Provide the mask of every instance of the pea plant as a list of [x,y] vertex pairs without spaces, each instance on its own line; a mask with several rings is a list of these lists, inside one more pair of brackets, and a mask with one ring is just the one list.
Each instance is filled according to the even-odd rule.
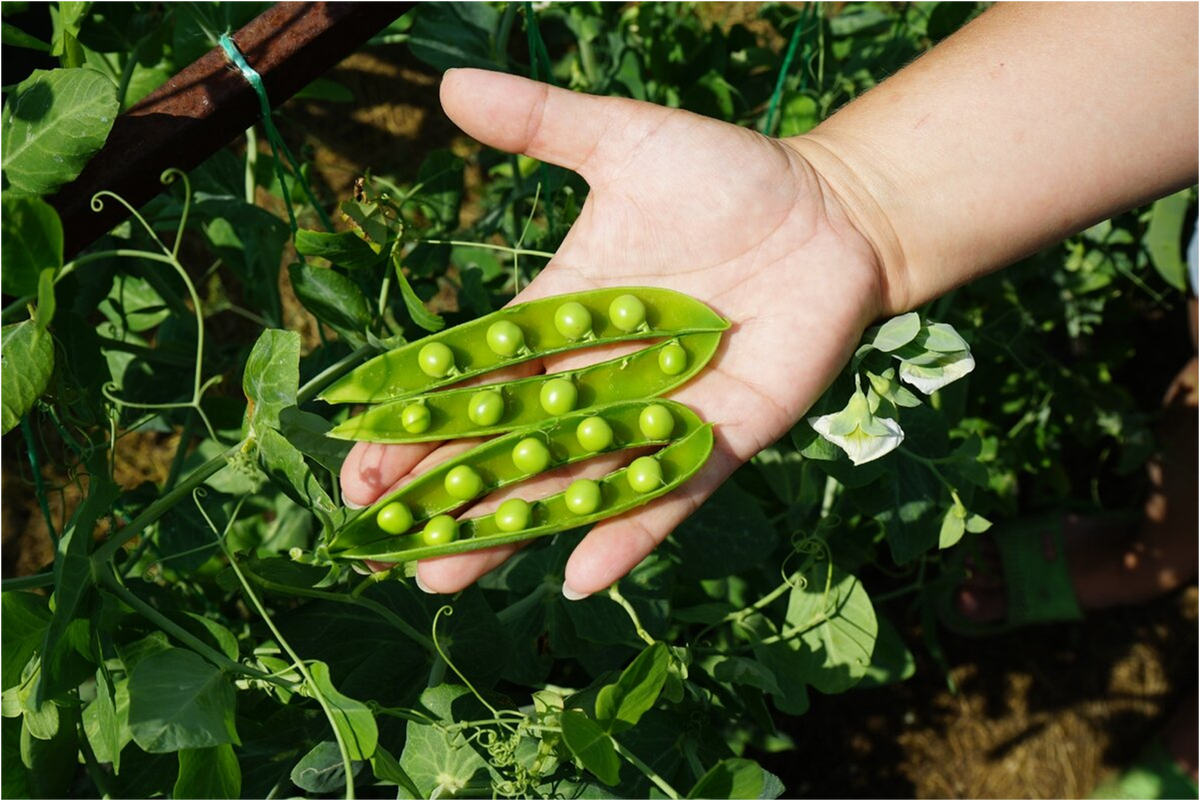
[[[18,576],[6,559],[3,589],[3,795],[14,797],[555,797],[775,798],[803,779],[778,768],[815,698],[885,686],[942,664],[937,603],[959,578],[944,555],[1006,516],[1067,503],[1114,504],[1103,478],[1134,474],[1154,446],[1145,406],[1116,380],[1134,366],[1130,321],[1163,318],[1183,301],[1179,239],[1195,194],[1186,192],[1097,226],[1019,266],[866,331],[849,365],[786,439],[763,450],[627,577],[598,596],[570,603],[561,594],[564,566],[586,523],[675,488],[706,455],[712,429],[668,394],[712,360],[727,324],[697,301],[639,287],[558,299],[495,315],[545,265],[577,216],[588,187],[571,173],[485,149],[431,150],[404,176],[370,171],[342,198],[320,183],[312,150],[280,163],[252,132],[190,172],[162,174],[164,192],[83,253],[66,258],[62,221],[46,198],[71,181],[103,144],[118,114],[258,12],[254,4],[56,4],[27,10],[6,3],[3,44],[54,59],[7,88],[3,112],[3,424],[7,507],[31,519],[20,545],[42,558]],[[773,134],[800,134],[975,14],[974,4],[762,5],[755,20],[729,21],[691,4],[430,4],[423,4],[374,38],[368,52],[408,52],[435,69],[468,65],[519,72],[581,90],[681,106]],[[481,435],[493,438],[363,511],[347,508],[338,478],[352,441],[421,442]],[[446,515],[464,499],[605,449],[649,444],[665,447],[615,482],[566,491],[553,506],[520,502],[467,524]],[[473,372],[551,350],[625,338],[655,337],[634,355],[561,374],[463,391],[448,386]],[[538,538],[474,586],[450,598],[427,595],[411,579],[411,560],[480,542]],[[341,103],[349,90],[327,77],[302,92],[299,103]],[[27,20],[49,10],[49,42]],[[285,138],[297,136],[286,106],[276,119]],[[92,206],[127,202],[101,191]],[[362,560],[401,564],[371,573]]]

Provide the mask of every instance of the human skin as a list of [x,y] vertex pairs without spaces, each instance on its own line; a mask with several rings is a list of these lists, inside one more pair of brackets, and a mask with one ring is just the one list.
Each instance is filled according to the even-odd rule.
[[[925,56],[802,137],[779,140],[691,113],[628,100],[586,96],[498,73],[453,69],[442,79],[442,104],[450,118],[479,142],[578,171],[591,188],[581,214],[549,265],[513,302],[610,285],[655,285],[695,295],[735,323],[711,367],[673,396],[716,425],[716,447],[708,465],[683,489],[637,511],[597,524],[576,548],[566,566],[564,594],[577,599],[605,588],[627,573],[708,497],[734,469],[787,432],[839,372],[867,324],[911,308],[1111,215],[1193,183],[1197,172],[1197,4],[1083,4],[999,4]],[[358,443],[342,466],[343,495],[361,506],[471,444],[392,446]],[[429,592],[455,593],[504,561],[516,545],[425,561],[418,565],[418,582]],[[526,364],[516,373],[553,372],[612,357],[612,351],[596,349]],[[574,472],[538,482],[545,493],[568,484]]]

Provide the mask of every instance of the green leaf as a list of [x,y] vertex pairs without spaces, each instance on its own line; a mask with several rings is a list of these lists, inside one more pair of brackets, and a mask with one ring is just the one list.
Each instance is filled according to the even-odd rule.
[[688,517],[672,534],[669,547],[678,548],[681,574],[689,579],[716,579],[737,573],[763,563],[778,543],[778,536],[763,510],[762,504],[731,482],[726,482],[703,505],[696,513]]
[[960,506],[951,506],[943,517],[939,534],[939,549],[950,548],[960,540],[965,532],[965,518],[966,510]]
[[326,432],[332,429],[333,425],[321,416],[292,407],[288,407],[280,411],[280,432],[294,447],[305,455],[315,460],[335,475],[339,474],[343,463],[354,443],[350,441],[336,439],[325,436]]
[[872,657],[871,664],[857,687],[862,688],[875,687],[906,680],[914,675],[916,671],[915,658],[894,625],[886,618],[878,618],[878,635]]
[[371,759],[372,771],[377,781],[395,784],[407,792],[408,796],[414,799],[422,797],[418,788],[410,776],[406,773],[397,760],[387,749],[379,745]]
[[54,614],[47,629],[41,650],[42,660],[42,678],[38,688],[39,703],[44,699],[57,697],[59,693],[68,689],[62,676],[66,664],[74,650],[66,636],[68,628],[83,605],[84,598],[90,594],[95,580],[90,559],[95,525],[101,515],[109,512],[114,502],[120,495],[120,487],[104,478],[98,470],[93,475],[88,496],[80,506],[57,543],[54,570],[55,579]]
[[44,333],[54,318],[56,310],[55,279],[56,270],[52,267],[47,267],[42,270],[39,276],[37,292],[37,304],[34,319],[38,332]]
[[862,678],[870,664],[878,628],[873,607],[868,595],[856,577],[834,566],[831,581],[826,591],[826,563],[819,561],[804,587],[798,587],[791,592],[786,620],[790,629],[804,632],[793,642],[800,650],[803,679],[819,691],[828,695],[843,692],[852,687]]
[[1151,208],[1150,222],[1143,240],[1156,270],[1166,283],[1181,291],[1186,290],[1187,282],[1186,276],[1187,266],[1182,254],[1182,237],[1189,200],[1189,190],[1185,190],[1156,201]]
[[947,37],[959,29],[976,10],[978,6],[973,2],[939,2],[930,14],[927,26],[927,32],[932,42],[936,43]]
[[170,648],[143,659],[132,672],[129,679],[129,723],[133,738],[140,748],[149,753],[166,753],[189,749],[207,748],[225,743],[240,744],[235,726],[235,691],[222,672],[193,652],[177,648]]
[[307,257],[318,257],[326,259],[336,265],[346,269],[354,270],[367,268],[378,265],[383,260],[383,256],[371,248],[363,239],[353,232],[331,233],[307,230],[299,230],[296,235],[295,242],[296,251]]
[[288,268],[289,277],[298,299],[320,321],[328,324],[354,344],[362,343],[365,332],[370,326],[372,316],[369,302],[357,284],[349,278],[333,270],[294,262]]
[[[489,764],[467,743],[462,730],[446,733],[435,726],[410,720],[407,724],[404,748],[399,763],[419,790],[418,798],[431,798],[440,787],[439,796],[454,797],[467,787],[488,783],[496,776]],[[452,723],[457,720],[477,719],[487,712],[464,686],[442,684],[421,692],[420,707],[441,723]]]
[[343,219],[353,226],[355,235],[374,253],[381,254],[385,246],[394,238],[393,234],[398,235],[402,227],[401,221],[389,218],[383,205],[363,200],[348,200],[341,203],[340,208]]
[[21,30],[7,21],[0,23],[0,42],[7,45],[48,52],[52,49],[50,44]]
[[757,763],[746,759],[727,759],[720,762],[707,772],[690,791],[687,798],[692,799],[758,799],[763,788],[763,770]]
[[374,754],[378,741],[378,730],[372,713],[366,705],[342,694],[334,686],[330,678],[328,665],[318,661],[310,664],[309,669],[317,688],[331,708],[339,732],[352,760],[367,760]]
[[92,745],[94,753],[98,761],[112,764],[114,774],[120,774],[120,753],[130,738],[128,727],[128,695],[126,682],[121,682],[120,691],[114,688],[108,671],[102,666],[96,671],[96,699],[84,710],[83,718],[85,735]]
[[585,767],[606,785],[613,786],[619,782],[620,763],[611,739],[601,726],[578,710],[568,710],[562,714],[560,718],[564,743]]
[[0,157],[5,177],[11,186],[28,194],[45,195],[77,177],[90,158],[105,142],[118,112],[116,88],[111,81],[95,70],[57,69],[52,71],[36,70],[6,99],[0,123]]
[[0,219],[0,260],[2,267],[0,282],[4,293],[19,297],[37,294],[39,286],[39,275],[45,268],[51,268],[56,273],[63,263],[63,228],[57,211],[39,198],[5,193],[2,200],[3,215]]
[[452,230],[457,227],[463,192],[465,160],[448,150],[433,150],[423,161],[418,171],[417,182],[421,187],[417,198],[420,203],[429,209],[443,230]]
[[334,503],[301,454],[283,435],[272,429],[266,429],[259,432],[257,442],[261,468],[292,500],[322,517],[322,521],[327,527],[332,526],[340,519],[343,510]]
[[440,71],[456,67],[473,67],[495,70],[497,65],[493,53],[493,42],[500,19],[499,13],[487,4],[468,3],[425,4],[417,9],[416,19],[408,39],[408,46],[413,55]]
[[790,137],[804,134],[816,126],[820,120],[818,102],[808,95],[797,93],[788,93],[780,106],[780,118],[779,137]]
[[216,746],[200,749],[183,749],[178,752],[179,770],[173,792],[173,799],[236,799],[240,797],[242,780],[241,768],[232,746],[226,742]]
[[0,661],[2,677],[2,689],[6,690],[20,683],[24,668],[43,642],[45,631],[51,618],[48,603],[44,597],[28,592],[4,592],[0,601],[0,632],[2,636],[0,648]]
[[51,338],[47,333],[38,331],[34,321],[25,321],[3,327],[0,331],[0,382],[2,388],[0,403],[0,433],[6,434],[18,425],[21,419],[32,407],[45,390],[53,373],[55,353]]
[[[317,744],[294,766],[290,774],[291,781],[302,789],[312,793],[329,793],[338,791],[346,785],[345,767],[338,744],[333,740],[327,740]],[[361,761],[351,761],[352,775],[357,776],[365,763]]]
[[416,294],[403,270],[398,257],[393,260],[394,269],[406,307],[412,320],[423,329],[435,333],[445,327],[445,322],[440,316],[429,311]]
[[921,331],[921,323],[919,313],[911,312],[891,319],[879,326],[868,331],[863,338],[864,345],[868,345],[879,351],[888,352],[894,351],[914,340]]
[[670,654],[666,645],[660,642],[646,648],[622,673],[617,681],[601,688],[596,698],[595,708],[597,721],[603,725],[607,731],[615,733],[632,728],[655,704],[666,680],[670,663]]
[[729,657],[717,662],[713,669],[713,676],[719,681],[727,683],[735,683],[755,687],[769,694],[776,695],[782,695],[783,691],[777,681],[774,673],[760,662],[743,657]]
[[207,617],[186,611],[187,616],[201,625],[209,634],[221,652],[232,661],[238,661],[239,649],[236,637],[230,630],[218,622]]
[[296,332],[272,329],[266,329],[259,337],[247,359],[243,377],[243,389],[248,402],[247,412],[252,430],[257,431],[264,428],[278,429],[279,425],[279,415],[282,409],[296,405],[299,385],[300,336]]

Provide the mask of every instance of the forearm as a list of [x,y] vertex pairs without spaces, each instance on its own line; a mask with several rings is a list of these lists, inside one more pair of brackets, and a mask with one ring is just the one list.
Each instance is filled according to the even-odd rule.
[[789,141],[815,166],[877,249],[885,279],[885,305],[889,314],[904,311],[1112,215],[1195,182],[1197,165],[1197,3],[1078,4],[1001,3],[921,59],[847,107],[806,136]]

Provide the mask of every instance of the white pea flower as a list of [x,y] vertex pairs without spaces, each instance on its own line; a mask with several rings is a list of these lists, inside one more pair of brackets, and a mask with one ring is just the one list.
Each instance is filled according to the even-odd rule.
[[899,369],[899,378],[927,395],[931,394],[970,373],[975,368],[975,360],[969,351],[960,351],[952,353],[948,353],[926,364],[916,365],[902,360]]
[[856,466],[878,459],[896,449],[903,442],[904,432],[895,420],[873,416],[866,397],[859,388],[842,411],[823,416],[808,418],[808,422],[817,433],[843,450]]

